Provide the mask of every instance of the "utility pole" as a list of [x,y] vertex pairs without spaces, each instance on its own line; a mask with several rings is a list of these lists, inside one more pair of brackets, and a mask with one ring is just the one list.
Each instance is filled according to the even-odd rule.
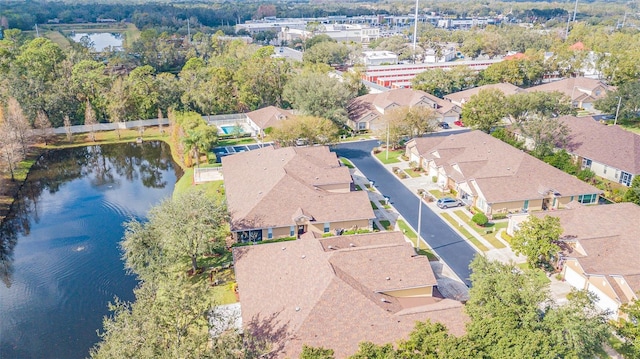
[[417,35],[418,15],[418,6],[419,0],[416,0],[415,11],[414,26],[413,45],[413,55],[414,65],[416,62],[416,47]]
[[619,99],[616,111],[616,113],[614,121],[614,125],[618,124],[617,123],[617,121],[621,104],[622,97],[620,96],[619,95]]
[[575,4],[574,9],[573,19],[572,22],[575,22],[576,18],[577,9],[578,5],[578,0],[576,0]]
[[419,248],[420,238],[421,228],[422,208],[422,198],[419,197],[419,201],[418,220],[418,226],[417,231],[418,231],[417,235],[416,244],[416,248],[420,249]]

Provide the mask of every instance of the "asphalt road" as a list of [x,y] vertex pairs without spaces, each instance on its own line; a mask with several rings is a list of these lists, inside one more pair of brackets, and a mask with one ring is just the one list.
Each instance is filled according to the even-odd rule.
[[367,178],[375,182],[375,187],[384,195],[389,197],[392,204],[395,208],[409,223],[413,228],[418,229],[418,219],[419,205],[422,206],[421,236],[447,264],[467,286],[471,285],[469,278],[470,273],[469,265],[477,252],[446,223],[414,194],[401,183],[399,179],[383,167],[371,154],[372,149],[379,145],[377,140],[337,144],[333,150],[340,156],[345,157],[352,161]]

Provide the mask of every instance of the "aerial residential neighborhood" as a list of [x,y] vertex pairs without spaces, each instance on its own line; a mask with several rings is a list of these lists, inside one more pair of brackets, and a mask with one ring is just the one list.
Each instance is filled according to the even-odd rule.
[[521,1],[374,2],[172,1],[157,2],[8,0],[0,9],[0,358],[216,358],[351,359],[376,358],[640,358],[640,106],[640,12],[632,1],[557,2]]

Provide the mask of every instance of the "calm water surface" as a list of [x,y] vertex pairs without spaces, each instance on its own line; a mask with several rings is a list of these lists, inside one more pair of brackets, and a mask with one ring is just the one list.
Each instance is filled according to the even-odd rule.
[[98,52],[102,52],[110,47],[115,48],[121,48],[123,44],[123,35],[120,33],[76,33],[70,38],[76,42],[91,44],[93,49]]
[[125,273],[118,244],[123,234],[122,223],[132,217],[142,218],[151,206],[171,195],[176,181],[181,175],[180,169],[171,160],[169,146],[160,142],[149,142],[142,145],[125,144],[84,147],[50,152],[42,158],[31,172],[11,216],[0,229],[0,354],[0,358],[84,358],[98,339],[96,331],[102,328],[102,317],[108,314],[107,303],[117,296],[125,300],[133,300],[133,289],[137,283],[134,277]]

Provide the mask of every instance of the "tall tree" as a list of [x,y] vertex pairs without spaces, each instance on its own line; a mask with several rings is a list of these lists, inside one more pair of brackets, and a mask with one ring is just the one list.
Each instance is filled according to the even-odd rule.
[[560,122],[555,118],[536,115],[530,118],[520,126],[523,133],[526,137],[532,139],[534,146],[531,154],[538,158],[542,158],[553,153],[555,148],[566,146],[570,133],[570,129],[565,124]]
[[549,262],[554,258],[560,250],[558,243],[562,230],[560,225],[560,221],[558,217],[546,216],[541,219],[535,216],[529,216],[528,220],[522,223],[512,240],[512,248],[516,254],[524,254],[527,258],[527,262],[531,268],[537,268],[542,267],[546,269],[552,269],[553,265]]
[[462,109],[462,117],[466,125],[483,131],[489,133],[491,129],[501,123],[506,114],[505,107],[505,96],[503,92],[497,89],[482,89],[479,93],[472,96],[465,104]]
[[22,158],[26,157],[27,153],[27,149],[31,141],[31,127],[27,118],[24,114],[20,104],[14,97],[10,97],[7,102],[7,111],[5,117],[5,121],[10,130],[9,135],[13,136],[15,141],[19,144],[22,150]]
[[0,137],[0,151],[1,158],[5,161],[0,161],[0,165],[8,169],[12,181],[15,181],[15,170],[17,165],[22,159],[22,152],[19,150],[20,146],[17,136],[15,136],[14,131],[15,131],[12,125],[8,123],[7,118],[4,114],[3,106],[0,104],[0,133],[3,133]]
[[72,138],[71,122],[69,116],[67,115],[65,115],[64,120],[64,126],[66,137],[68,142],[71,142]]
[[89,129],[90,137],[92,142],[95,142],[96,139],[95,134],[96,129],[95,128],[96,123],[97,125],[96,115],[90,102],[86,100],[85,109],[85,119],[84,123]]
[[622,312],[626,314],[627,318],[620,318],[616,324],[616,333],[624,339],[623,345],[626,354],[627,352],[630,358],[640,358],[640,300],[636,300],[626,304],[621,307]]
[[341,125],[345,123],[347,119],[346,106],[349,100],[353,98],[355,94],[351,89],[337,79],[329,76],[325,73],[306,71],[299,75],[294,77],[285,85],[283,93],[284,99],[290,102],[293,108],[298,110],[308,115],[322,117],[330,119],[336,123]]
[[149,214],[150,221],[163,235],[161,245],[168,258],[178,259],[186,257],[190,259],[193,273],[198,270],[198,258],[216,248],[224,247],[224,241],[227,230],[225,226],[228,218],[225,204],[217,199],[210,198],[200,191],[190,191],[173,199],[165,200],[151,210]]
[[47,115],[43,111],[39,111],[34,122],[34,127],[39,131],[38,135],[45,145],[46,146],[49,139],[53,134],[52,125]]
[[336,124],[329,120],[320,117],[312,116],[300,116],[293,118],[289,118],[279,122],[273,129],[270,135],[277,142],[283,146],[294,146],[301,141],[306,144],[310,145],[317,144],[327,144],[334,143],[338,140],[339,129]]
[[627,202],[631,202],[640,205],[640,175],[636,175],[633,180],[630,187],[625,193],[623,200],[623,201]]
[[467,339],[481,353],[475,357],[496,358],[536,358],[540,357],[559,358],[580,357],[578,358],[595,357],[602,349],[603,343],[610,334],[605,313],[598,310],[593,302],[593,298],[582,292],[576,292],[568,297],[568,304],[559,307],[551,298],[547,287],[543,280],[532,270],[521,272],[512,264],[493,263],[481,256],[477,256],[471,264],[472,273],[471,278],[473,285],[469,291],[470,298],[465,308],[470,318],[470,322],[467,326]]

